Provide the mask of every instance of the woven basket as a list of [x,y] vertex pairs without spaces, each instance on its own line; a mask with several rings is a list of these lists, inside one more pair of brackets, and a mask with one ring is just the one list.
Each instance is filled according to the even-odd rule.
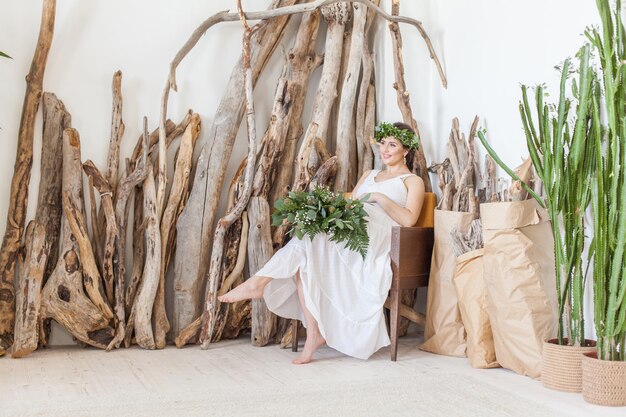
[[626,361],[616,361],[598,360],[595,352],[583,355],[582,363],[583,379],[582,394],[585,401],[593,404],[609,406],[626,406]]
[[[541,379],[544,386],[551,389],[568,392],[574,392],[578,393],[582,391],[582,373],[581,362],[583,353],[595,352],[596,341],[586,340],[587,347],[577,347],[557,344],[557,339],[551,339],[543,342],[542,359],[542,370]],[[567,344],[567,338],[563,340]]]

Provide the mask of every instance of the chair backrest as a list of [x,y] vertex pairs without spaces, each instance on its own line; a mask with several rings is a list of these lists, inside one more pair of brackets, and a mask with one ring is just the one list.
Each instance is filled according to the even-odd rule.
[[425,192],[424,199],[420,215],[415,225],[417,227],[434,227],[434,214],[437,204],[437,197],[435,193],[429,192]]

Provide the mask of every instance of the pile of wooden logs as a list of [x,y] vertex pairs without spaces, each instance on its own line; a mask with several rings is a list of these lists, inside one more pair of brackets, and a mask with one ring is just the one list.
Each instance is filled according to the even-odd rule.
[[[442,197],[438,205],[438,209],[473,213],[474,220],[468,231],[452,230],[453,249],[457,255],[482,247],[482,229],[479,217],[479,204],[488,202],[509,201],[520,201],[528,198],[528,194],[519,181],[514,181],[511,186],[507,188],[507,182],[503,177],[496,178],[496,162],[487,154],[485,158],[483,172],[481,166],[477,152],[475,141],[479,120],[477,115],[471,126],[467,138],[460,130],[460,124],[458,118],[453,118],[452,127],[446,149],[447,155],[443,162],[431,165],[430,171],[437,174]],[[536,188],[541,188],[541,184],[535,184],[531,161],[528,157],[515,171],[519,178],[528,184],[534,184]]]
[[[12,346],[12,357],[23,357],[48,342],[50,320],[56,321],[81,343],[108,350],[135,343],[146,349],[160,349],[174,339],[177,346],[199,341],[205,349],[212,341],[236,337],[251,328],[253,345],[262,346],[270,342],[289,343],[288,321],[273,317],[261,300],[221,305],[216,298],[255,273],[285,242],[285,229],[270,227],[271,206],[288,192],[322,184],[349,191],[363,172],[373,167],[372,142],[375,120],[374,67],[369,37],[372,23],[378,15],[389,21],[394,43],[395,85],[404,121],[415,127],[404,81],[399,21],[415,26],[424,39],[445,85],[444,73],[420,21],[399,16],[399,1],[394,0],[391,16],[378,7],[379,0],[356,0],[352,2],[274,0],[266,12],[244,12],[239,1],[237,13],[220,12],[205,21],[197,28],[172,61],[163,92],[159,127],[150,133],[147,119],[131,156],[122,160],[119,148],[124,135],[122,73],[115,72],[112,83],[113,101],[110,141],[106,168],[101,170],[91,161],[82,162],[80,135],[71,125],[71,116],[63,104],[53,93],[43,93],[43,74],[54,31],[55,0],[44,0],[40,35],[27,84],[6,230],[0,253],[0,356]],[[197,162],[192,159],[201,131],[200,116],[191,111],[177,124],[166,118],[170,90],[176,91],[176,68],[203,35],[213,24],[239,20],[244,28],[243,55],[234,69],[211,126],[204,130],[204,142]],[[276,90],[270,123],[261,141],[257,146],[252,88],[283,36],[291,15],[303,16]],[[36,217],[25,227],[28,188],[33,155],[34,119],[41,101],[44,117],[40,183]],[[218,220],[218,203],[235,139],[245,113],[248,129],[248,154],[229,185],[227,214]],[[311,74],[321,65],[322,72],[309,125],[302,128],[303,111]],[[169,315],[165,307],[168,272],[172,268],[174,311]],[[314,50],[322,18],[326,23],[326,40],[324,56]],[[415,171],[430,185],[423,152],[416,159]],[[172,176],[168,177],[167,155],[176,154]],[[90,187],[83,191],[83,173]],[[262,20],[252,28],[248,20]],[[125,244],[132,236],[132,248]]]

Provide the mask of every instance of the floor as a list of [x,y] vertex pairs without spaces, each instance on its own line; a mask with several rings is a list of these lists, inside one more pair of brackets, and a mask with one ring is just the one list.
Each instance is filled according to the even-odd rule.
[[322,348],[313,363],[303,366],[291,365],[295,353],[273,346],[254,348],[246,338],[214,344],[205,352],[195,345],[179,350],[173,347],[160,351],[144,351],[138,348],[124,349],[108,353],[75,347],[55,347],[37,352],[23,359],[0,358],[0,417],[57,416],[269,416],[365,416],[394,415],[447,417],[454,416],[472,417],[493,416],[527,417],[626,416],[626,408],[607,408],[588,405],[579,395],[546,390],[539,382],[503,369],[473,370],[465,359],[444,357],[419,351],[420,336],[414,335],[401,339],[398,362],[390,362],[388,348],[383,349],[366,361],[350,358],[326,347]]

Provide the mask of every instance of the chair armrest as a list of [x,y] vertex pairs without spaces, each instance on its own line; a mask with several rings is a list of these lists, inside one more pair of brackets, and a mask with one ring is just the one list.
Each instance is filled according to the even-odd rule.
[[428,277],[430,272],[430,268],[434,239],[434,229],[431,227],[406,227],[392,226],[391,249],[391,264],[393,273],[392,288],[403,289],[417,288],[428,285]]

